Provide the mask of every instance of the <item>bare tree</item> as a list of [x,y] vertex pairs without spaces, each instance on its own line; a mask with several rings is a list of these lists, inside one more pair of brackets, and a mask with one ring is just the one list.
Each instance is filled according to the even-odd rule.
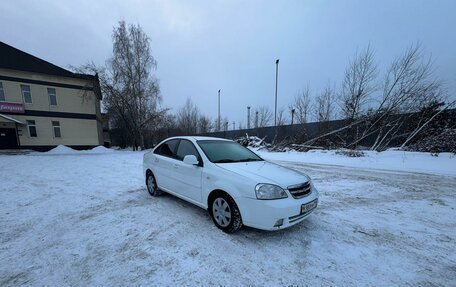
[[371,126],[370,130],[378,126],[378,134],[374,143],[371,147],[372,150],[382,150],[394,139],[404,122],[411,113],[416,112],[429,105],[433,102],[439,102],[442,100],[441,85],[439,81],[435,80],[432,76],[432,62],[430,58],[424,62],[420,44],[412,45],[401,57],[394,60],[387,72],[383,84],[383,91],[376,114],[376,119]]
[[115,93],[105,97],[105,104],[109,112],[115,112],[126,113],[126,118],[131,118],[126,120],[129,124],[134,136],[134,148],[137,144],[136,141],[139,140],[139,144],[144,147],[143,131],[152,121],[158,117],[157,110],[160,99],[159,86],[157,81],[151,72],[156,68],[156,62],[150,51],[150,40],[139,25],[131,25],[127,26],[124,21],[120,21],[118,27],[114,29],[113,36],[113,55],[109,62],[108,66],[111,70],[113,83],[117,90],[120,94]]
[[304,90],[299,93],[294,99],[294,102],[290,105],[289,109],[291,110],[294,109],[295,111],[294,115],[297,123],[302,124],[307,123],[310,114],[311,108],[311,97],[310,88],[307,86]]
[[128,138],[131,146],[135,149],[139,146],[144,147],[144,134],[146,130],[155,129],[163,119],[167,110],[160,107],[161,99],[159,85],[152,72],[156,69],[156,62],[150,51],[150,40],[139,25],[126,25],[125,21],[120,21],[118,26],[113,29],[113,55],[107,62],[106,66],[97,67],[92,63],[82,66],[78,70],[90,70],[96,72],[100,81],[100,85],[103,95],[103,104],[114,128],[121,132],[121,137]]
[[365,106],[368,102],[371,95],[377,88],[375,81],[377,74],[377,67],[374,62],[374,53],[369,44],[369,46],[361,52],[356,54],[353,60],[351,60],[345,72],[340,98],[343,117],[352,122],[359,117]]
[[229,130],[229,121],[227,117],[225,116],[222,120],[222,127],[223,131],[225,131]]
[[206,133],[210,132],[213,128],[212,121],[209,117],[202,115],[200,115],[198,121],[198,133]]
[[[456,100],[455,100],[447,104],[435,102],[430,107],[426,107],[423,112],[419,114],[419,119],[416,124],[414,129],[413,129],[399,148],[403,149],[421,132],[437,117],[442,113],[454,107],[456,103]],[[427,114],[427,110],[431,110],[431,112]],[[445,127],[440,126],[440,129],[444,129]]]
[[180,108],[177,114],[177,126],[184,131],[189,134],[194,134],[197,132],[198,122],[200,115],[198,108],[193,103],[190,98],[187,98],[187,99],[184,106]]
[[330,84],[328,83],[326,87],[324,88],[323,92],[316,97],[315,104],[315,109],[316,117],[317,121],[322,122],[327,122],[334,118],[334,91]]
[[167,128],[177,128],[177,122],[176,117],[175,115],[170,113],[166,113],[163,117],[163,119],[161,123],[160,127]]
[[[346,72],[341,96],[343,113],[349,120],[347,125],[325,133],[304,143],[306,144],[325,141],[344,145],[351,148],[369,137],[374,137],[370,149],[379,151],[383,150],[393,142],[404,147],[420,138],[427,131],[437,132],[442,130],[433,124],[445,110],[450,109],[455,103],[444,104],[445,94],[442,84],[432,73],[432,59],[424,59],[419,43],[408,48],[404,54],[394,60],[391,64],[378,88],[375,83],[376,68],[373,63],[373,54],[369,47],[351,63]],[[322,122],[332,119],[333,110],[331,106],[332,90],[329,86],[317,97],[315,106],[317,119]],[[378,90],[378,97],[374,96]],[[365,106],[369,100],[369,107]],[[352,132],[356,132],[354,137]]]
[[273,113],[271,109],[269,107],[265,106],[260,106],[255,109],[255,112],[258,112],[258,127],[264,127],[269,126],[273,117]]
[[283,108],[279,109],[279,110],[277,114],[277,124],[278,126],[285,125],[287,120],[287,116],[286,115],[285,110],[286,109]]

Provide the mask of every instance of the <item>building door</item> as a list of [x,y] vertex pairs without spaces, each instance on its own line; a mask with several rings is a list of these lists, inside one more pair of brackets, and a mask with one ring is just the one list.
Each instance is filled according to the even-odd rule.
[[16,130],[11,128],[0,128],[0,149],[17,149],[18,147],[17,137],[16,134]]

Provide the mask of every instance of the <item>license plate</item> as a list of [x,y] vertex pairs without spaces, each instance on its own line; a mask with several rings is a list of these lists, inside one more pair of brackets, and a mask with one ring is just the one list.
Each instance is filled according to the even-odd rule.
[[306,213],[316,208],[317,206],[317,200],[314,200],[314,201],[304,204],[301,205],[301,214]]

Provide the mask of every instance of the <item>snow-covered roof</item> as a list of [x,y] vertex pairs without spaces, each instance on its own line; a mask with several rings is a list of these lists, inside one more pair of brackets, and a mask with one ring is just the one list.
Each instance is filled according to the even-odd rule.
[[25,124],[20,121],[8,116],[1,114],[0,113],[0,117],[1,117],[7,120],[20,124]]
[[190,137],[196,140],[216,140],[229,141],[229,139],[220,138],[216,137],[202,136],[192,136]]
[[216,137],[200,136],[175,136],[173,137],[168,138],[165,140],[174,139],[182,139],[197,140],[195,141],[202,140],[214,140],[227,141],[231,141],[228,139],[220,138]]

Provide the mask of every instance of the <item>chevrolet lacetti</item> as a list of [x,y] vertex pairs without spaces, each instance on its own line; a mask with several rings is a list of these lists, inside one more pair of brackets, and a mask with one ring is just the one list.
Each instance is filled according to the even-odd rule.
[[231,140],[207,137],[189,137],[175,137],[164,140],[153,149],[145,154],[143,160],[143,170],[146,180],[147,189],[151,196],[157,196],[163,191],[176,196],[207,210],[218,228],[229,233],[235,232],[243,225],[265,230],[274,230],[289,227],[304,220],[317,207],[318,199],[318,193],[307,175],[264,160],[252,151]]

